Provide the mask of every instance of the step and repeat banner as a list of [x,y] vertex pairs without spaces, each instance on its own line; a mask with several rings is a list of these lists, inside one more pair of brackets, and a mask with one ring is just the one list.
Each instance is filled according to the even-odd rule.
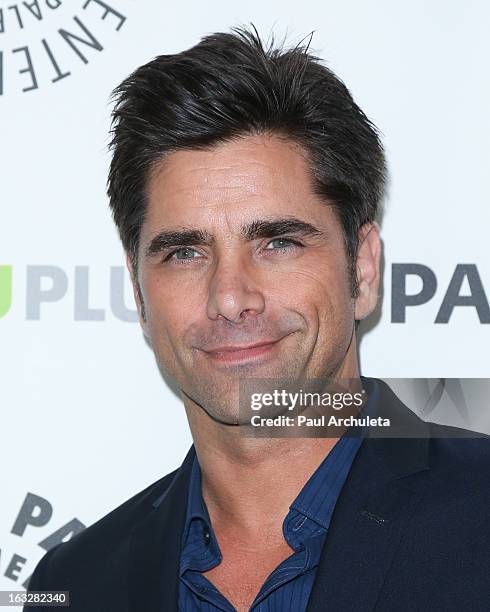
[[[69,538],[180,464],[191,442],[183,408],[174,390],[161,378],[152,353],[139,327],[124,256],[110,216],[105,191],[112,89],[135,68],[160,54],[173,53],[194,45],[205,34],[252,22],[265,39],[273,31],[279,41],[285,34],[294,45],[314,30],[311,47],[344,80],[358,103],[380,129],[387,152],[390,176],[388,194],[380,221],[384,243],[383,280],[379,309],[360,328],[360,356],[363,375],[398,380],[397,392],[407,401],[415,398],[435,420],[490,433],[490,419],[485,409],[490,365],[487,348],[490,340],[489,171],[490,153],[490,80],[488,74],[490,8],[487,2],[324,0],[249,2],[133,0],[0,0],[0,441],[0,590],[23,590],[37,561],[53,544]],[[465,396],[465,411],[437,409],[445,399],[458,407]],[[465,394],[465,380],[477,378],[478,382]]]

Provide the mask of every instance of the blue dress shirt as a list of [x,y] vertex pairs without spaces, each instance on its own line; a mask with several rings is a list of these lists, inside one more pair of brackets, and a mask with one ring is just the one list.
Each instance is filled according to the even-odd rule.
[[[254,599],[249,611],[262,612],[305,612],[330,522],[337,500],[362,441],[362,435],[344,435],[338,441],[306,483],[291,505],[283,524],[284,537],[294,552],[270,574]],[[190,480],[185,527],[183,534],[180,565],[179,608],[180,612],[235,612],[235,608],[205,576],[204,572],[220,564],[222,557],[201,492],[201,474],[197,456],[193,464]],[[368,393],[368,401],[362,412],[373,416],[378,389],[376,381],[362,377],[362,382]]]

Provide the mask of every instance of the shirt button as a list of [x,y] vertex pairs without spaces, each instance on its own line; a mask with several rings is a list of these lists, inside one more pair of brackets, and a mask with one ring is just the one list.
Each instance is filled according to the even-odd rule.
[[210,533],[208,529],[206,527],[204,530],[204,541],[206,546],[209,545],[211,537],[210,538]]

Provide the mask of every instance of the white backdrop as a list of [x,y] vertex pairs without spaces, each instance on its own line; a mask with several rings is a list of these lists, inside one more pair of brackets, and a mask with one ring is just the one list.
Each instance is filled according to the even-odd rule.
[[[181,405],[159,376],[153,357],[134,318],[134,305],[120,245],[108,211],[105,185],[108,162],[109,93],[130,71],[159,54],[176,52],[194,45],[202,35],[252,21],[265,38],[272,28],[279,38],[287,32],[293,43],[315,29],[312,47],[347,84],[359,105],[382,131],[390,168],[390,186],[382,227],[385,245],[383,304],[371,323],[362,326],[361,357],[363,375],[382,377],[490,377],[487,351],[489,332],[490,261],[487,241],[490,218],[488,196],[490,83],[488,74],[490,6],[484,0],[456,1],[325,0],[224,2],[163,2],[156,0],[43,0],[27,2],[0,0],[0,133],[1,211],[0,234],[0,450],[0,589],[21,589],[44,551],[41,542],[74,519],[87,526],[180,463],[191,441]],[[405,322],[394,322],[391,308],[400,301],[391,292],[394,265],[418,264],[438,282],[431,300],[406,309]],[[447,323],[434,323],[455,270],[470,274],[452,295],[466,295],[471,305],[454,307]],[[422,280],[412,275],[407,282],[407,293],[420,293]],[[27,525],[22,518],[32,512],[39,526]]]

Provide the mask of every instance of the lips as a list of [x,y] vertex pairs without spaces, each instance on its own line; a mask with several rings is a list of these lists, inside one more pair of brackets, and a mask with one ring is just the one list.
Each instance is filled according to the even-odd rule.
[[248,345],[238,346],[240,345],[234,345],[222,346],[214,348],[210,350],[206,350],[206,352],[212,353],[233,352],[244,351],[253,349],[258,347],[267,346],[273,344],[278,341],[268,341],[260,342]]
[[207,356],[216,361],[225,362],[236,362],[260,358],[269,355],[281,340],[281,339],[277,340],[273,340],[263,341],[247,345],[225,345],[203,351]]

